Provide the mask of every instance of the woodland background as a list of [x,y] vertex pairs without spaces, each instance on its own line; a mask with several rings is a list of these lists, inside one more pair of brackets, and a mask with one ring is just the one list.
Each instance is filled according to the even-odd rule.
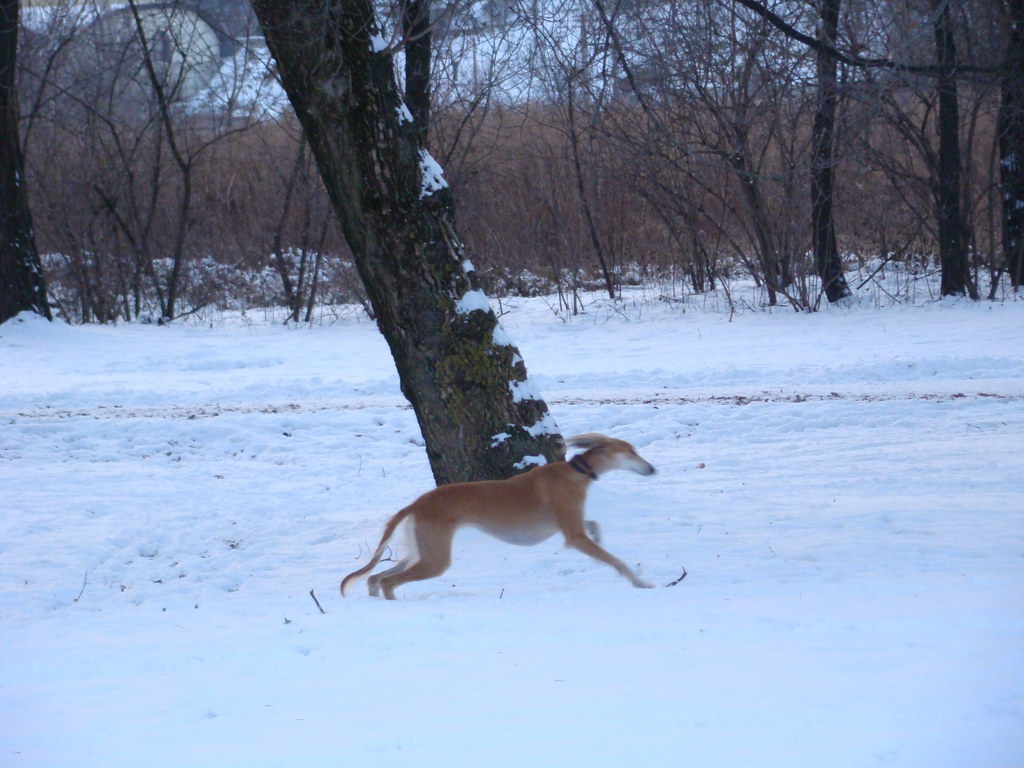
[[[490,0],[434,7],[430,147],[453,190],[460,230],[484,286],[493,296],[555,294],[562,309],[574,311],[581,291],[600,287],[614,297],[623,285],[650,282],[668,299],[709,291],[736,275],[753,277],[764,302],[814,310],[824,302],[811,251],[812,128],[817,98],[815,52],[732,0],[594,2]],[[21,137],[36,234],[54,312],[72,323],[143,320],[198,311],[287,305],[292,320],[312,320],[330,306],[366,301],[320,180],[246,3],[223,3],[220,12],[234,14],[232,36],[203,87],[185,87],[187,68],[171,55],[181,39],[167,39],[167,56],[152,52],[166,99],[156,99],[131,36],[97,34],[98,6],[72,2],[24,10],[20,52]],[[894,267],[912,279],[938,270],[940,164],[936,78],[932,75],[837,63],[833,202],[839,254],[859,282]],[[839,8],[836,47],[861,58],[878,56],[928,67],[936,63],[935,13],[947,11],[955,38],[962,237],[973,289],[994,298],[1010,290],[999,186],[1000,69],[1011,36],[1009,3],[914,0],[845,0]],[[815,34],[815,3],[767,3],[787,24]],[[190,10],[196,3],[169,3],[167,13]]]

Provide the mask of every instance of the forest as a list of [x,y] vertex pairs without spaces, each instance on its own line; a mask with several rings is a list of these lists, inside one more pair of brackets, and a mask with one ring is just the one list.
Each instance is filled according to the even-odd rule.
[[[827,0],[807,2],[596,0],[462,2],[380,7],[410,108],[425,97],[424,140],[451,188],[458,229],[484,289],[496,297],[551,294],[567,312],[580,308],[580,292],[598,288],[614,298],[626,284],[651,283],[669,300],[713,290],[737,275],[756,281],[761,303],[811,311],[849,295],[851,288],[894,266],[913,276],[941,275],[941,294],[993,299],[1007,296],[1022,284],[1022,41],[1020,0]],[[17,62],[19,133],[38,252],[53,313],[71,322],[164,321],[203,310],[287,306],[290,321],[311,321],[327,307],[361,302],[372,313],[346,241],[248,4],[168,2],[134,15],[99,4],[65,1],[24,8]],[[431,45],[428,85],[409,80],[412,45],[423,38]],[[401,25],[413,5],[426,14],[417,37]]]

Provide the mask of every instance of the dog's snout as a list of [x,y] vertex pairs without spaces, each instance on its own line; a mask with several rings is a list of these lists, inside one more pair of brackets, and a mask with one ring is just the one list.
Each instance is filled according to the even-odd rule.
[[630,467],[634,472],[643,476],[649,476],[655,474],[657,470],[654,466],[645,460],[638,456],[636,456],[632,466]]

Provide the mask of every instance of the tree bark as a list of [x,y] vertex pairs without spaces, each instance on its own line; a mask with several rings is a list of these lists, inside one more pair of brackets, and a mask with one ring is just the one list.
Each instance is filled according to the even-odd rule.
[[1002,95],[998,124],[1001,190],[1002,194],[1004,267],[1015,290],[1019,290],[1024,284],[1024,0],[1005,0],[1004,5],[1008,17],[1009,31],[1002,83]]
[[[835,170],[834,161],[834,142],[835,120],[838,97],[835,59],[824,50],[816,50],[818,96],[813,128],[813,160],[811,188],[812,208],[812,232],[815,263],[827,300],[833,303],[851,295],[844,275],[842,261],[839,254],[833,212]],[[841,0],[820,0],[820,37],[830,45],[834,46],[837,33]]]
[[430,0],[402,0],[402,18],[405,59],[405,86],[406,102],[410,111],[420,144],[424,147],[428,146],[431,99],[432,26]]
[[971,278],[967,250],[967,241],[961,209],[961,162],[959,138],[959,115],[956,67],[956,52],[952,19],[948,0],[932,0],[936,15],[934,28],[939,70],[937,78],[938,108],[939,162],[936,195],[941,273],[941,295],[969,295],[973,300],[978,298],[977,290]]
[[0,215],[2,222],[0,233],[0,323],[26,310],[51,318],[40,260],[36,247],[25,183],[23,158],[19,140],[16,80],[16,66],[19,14],[19,0],[0,0]]
[[458,481],[508,477],[532,464],[561,459],[565,454],[544,401],[531,391],[521,355],[502,332],[482,293],[476,290],[475,277],[453,225],[452,198],[439,169],[420,144],[417,128],[408,118],[396,82],[393,61],[368,0],[252,0],[283,85],[298,116],[361,276],[380,328],[395,359],[403,391],[415,410],[437,484]]

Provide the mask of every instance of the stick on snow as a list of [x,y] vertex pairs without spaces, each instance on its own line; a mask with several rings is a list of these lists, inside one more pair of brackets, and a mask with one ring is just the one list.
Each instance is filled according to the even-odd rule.
[[678,584],[688,575],[684,566],[680,577],[664,586],[669,587],[674,586]]
[[315,594],[313,589],[310,590],[310,595],[315,603],[321,614],[325,614],[326,612],[322,607],[317,598]]

